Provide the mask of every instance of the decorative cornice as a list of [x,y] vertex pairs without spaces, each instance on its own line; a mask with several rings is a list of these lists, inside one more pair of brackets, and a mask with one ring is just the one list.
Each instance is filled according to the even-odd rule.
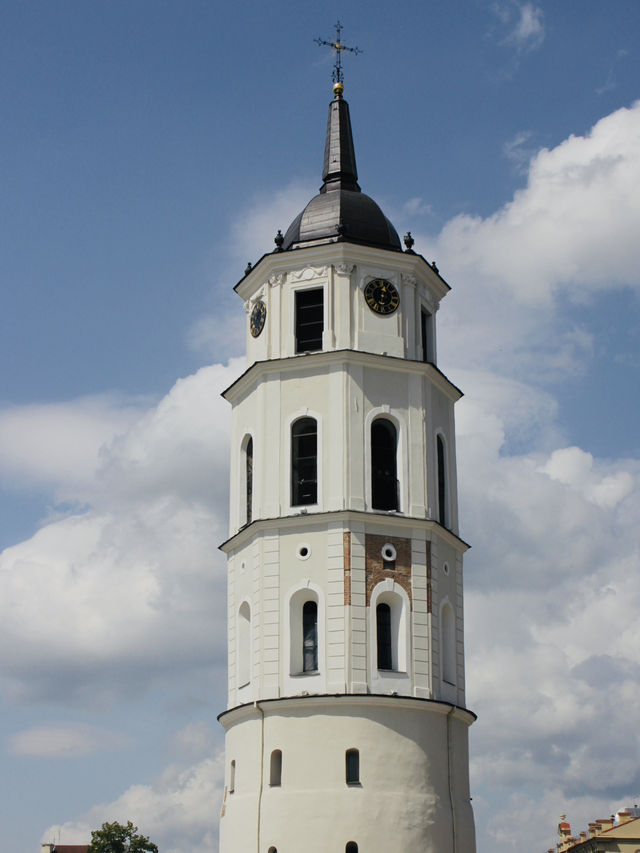
[[398,695],[338,693],[336,694],[321,694],[264,699],[230,708],[218,715],[217,719],[226,727],[242,720],[260,716],[262,712],[267,714],[295,713],[297,709],[307,715],[312,707],[335,710],[339,714],[341,707],[345,710],[356,707],[392,707],[396,709],[417,710],[444,716],[450,715],[469,726],[478,718],[475,713],[466,708],[440,700]]

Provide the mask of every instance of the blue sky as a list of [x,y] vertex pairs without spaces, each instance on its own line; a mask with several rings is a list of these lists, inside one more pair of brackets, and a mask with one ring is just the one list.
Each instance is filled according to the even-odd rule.
[[239,373],[244,312],[232,289],[249,261],[259,258],[319,186],[332,59],[312,39],[331,36],[337,15],[362,55],[345,57],[346,96],[351,106],[360,184],[454,286],[438,315],[440,365],[466,393],[458,412],[462,534],[474,546],[466,561],[468,702],[481,715],[472,730],[472,773],[479,853],[549,848],[561,811],[579,828],[631,802],[640,788],[640,746],[634,725],[640,694],[638,607],[639,412],[640,172],[640,6],[635,0],[542,2],[329,3],[77,2],[4,4],[0,57],[1,170],[0,321],[0,670],[3,841],[18,853],[36,850],[41,840],[80,841],[105,819],[133,819],[169,853],[215,850],[222,740],[214,717],[224,706],[224,563],[216,548],[225,535],[228,417],[218,393]]

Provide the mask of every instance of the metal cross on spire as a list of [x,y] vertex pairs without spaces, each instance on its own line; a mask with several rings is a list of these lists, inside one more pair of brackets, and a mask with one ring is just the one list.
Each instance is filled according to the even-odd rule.
[[336,59],[332,74],[332,79],[335,85],[343,86],[343,76],[341,58],[342,52],[347,51],[356,54],[363,52],[357,47],[350,47],[343,44],[341,39],[342,25],[339,19],[335,25],[336,33],[336,37],[334,41],[329,41],[319,38],[313,40],[320,46],[329,46],[336,52]]

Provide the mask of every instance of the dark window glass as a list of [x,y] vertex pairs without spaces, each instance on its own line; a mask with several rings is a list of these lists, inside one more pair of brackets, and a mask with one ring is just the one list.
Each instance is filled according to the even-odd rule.
[[447,526],[446,497],[446,476],[445,453],[444,442],[439,434],[437,437],[437,454],[438,496],[438,520],[443,526]]
[[250,523],[252,520],[252,508],[253,486],[253,442],[252,437],[249,437],[246,445],[245,458],[246,468],[245,472],[246,478],[246,524]]
[[281,786],[282,766],[282,754],[281,750],[273,750],[270,759],[270,786],[274,787]]
[[293,506],[317,503],[317,424],[313,418],[301,418],[292,425],[292,482],[291,486],[292,496],[291,502]]
[[391,622],[391,610],[389,605],[385,603],[379,603],[376,609],[377,637],[377,668],[383,670],[393,670],[392,651]]
[[351,841],[349,842],[348,842],[345,848],[345,853],[358,853],[358,846],[355,842]]
[[431,352],[431,328],[432,316],[430,313],[423,309],[421,313],[421,331],[422,353],[422,361],[427,362],[432,361]]
[[318,670],[318,650],[317,627],[317,603],[314,601],[307,601],[303,606],[303,672],[312,672]]
[[350,749],[346,751],[345,759],[346,761],[346,784],[359,784],[360,780],[359,773],[359,751],[356,749]]
[[374,420],[371,428],[371,458],[372,480],[372,509],[391,510],[398,510],[397,453],[397,433],[394,425],[388,420],[382,418]]
[[318,350],[322,349],[323,317],[323,289],[313,289],[311,290],[298,290],[295,294],[295,319],[296,353]]

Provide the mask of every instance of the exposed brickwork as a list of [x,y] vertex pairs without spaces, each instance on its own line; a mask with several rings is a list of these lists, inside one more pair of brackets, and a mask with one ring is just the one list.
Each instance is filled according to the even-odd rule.
[[[411,603],[412,599],[411,582],[411,543],[410,539],[372,534],[365,534],[366,603],[369,606],[371,593],[374,587],[386,578],[391,578],[399,584],[406,592]],[[390,565],[383,560],[381,552],[382,548],[386,543],[391,543],[394,547],[397,554],[394,568],[386,568]]]
[[427,589],[427,613],[432,614],[432,585],[431,546],[431,542],[426,540],[426,567]]
[[344,531],[343,536],[344,572],[344,601],[345,605],[351,605],[351,535],[350,531]]

